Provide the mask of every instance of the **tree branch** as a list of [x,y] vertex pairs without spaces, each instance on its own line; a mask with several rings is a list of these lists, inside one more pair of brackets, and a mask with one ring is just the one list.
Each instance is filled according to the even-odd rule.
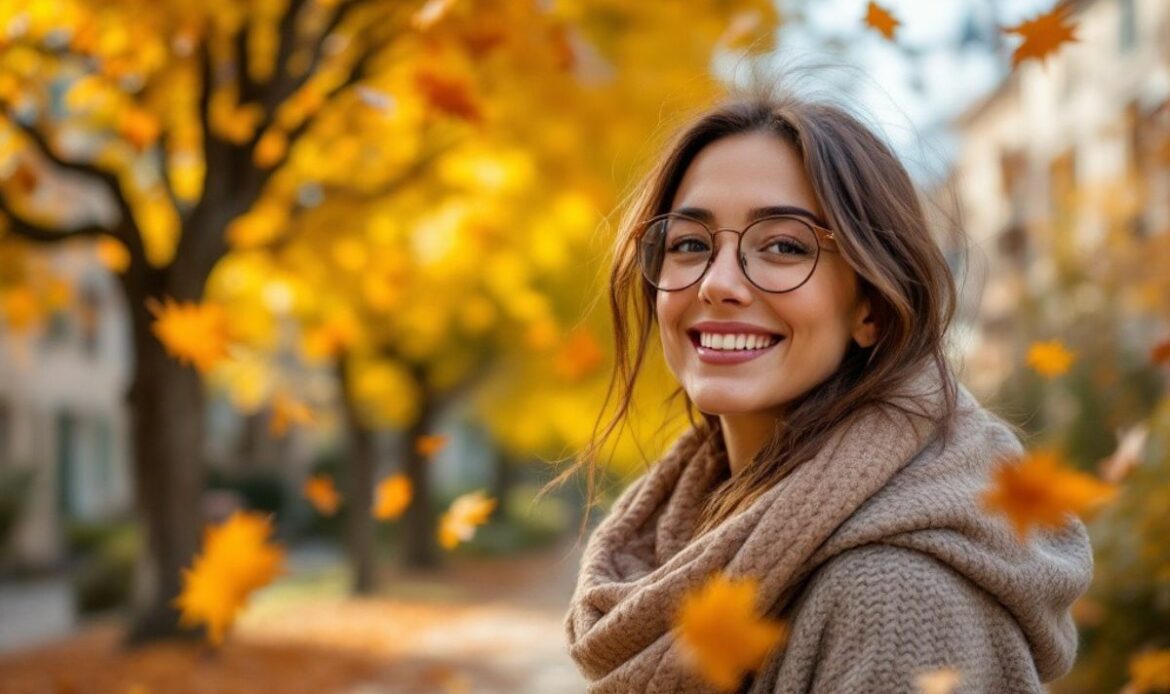
[[86,237],[94,237],[102,235],[118,236],[114,231],[98,225],[89,225],[67,230],[54,230],[29,222],[14,212],[7,200],[0,196],[0,212],[7,220],[7,231],[27,240],[39,243],[56,243]]

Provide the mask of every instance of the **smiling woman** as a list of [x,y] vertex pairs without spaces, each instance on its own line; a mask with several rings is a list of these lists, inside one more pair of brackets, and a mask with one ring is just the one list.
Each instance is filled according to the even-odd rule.
[[944,338],[954,310],[955,282],[930,229],[911,180],[891,150],[855,117],[838,106],[764,92],[727,102],[686,125],[642,184],[618,235],[609,291],[617,349],[609,394],[617,394],[618,412],[604,427],[599,416],[593,442],[554,485],[583,467],[594,477],[605,444],[628,415],[632,393],[657,323],[663,354],[684,398],[691,426],[661,459],[624,491],[589,540],[565,625],[571,654],[594,692],[706,692],[727,688],[702,677],[700,663],[757,650],[739,639],[752,628],[721,630],[714,656],[678,625],[680,603],[717,574],[758,586],[760,617],[786,621],[790,638],[759,662],[743,663],[739,692],[906,692],[931,669],[958,674],[961,692],[1036,692],[1072,667],[1078,637],[1067,610],[1091,580],[1091,554],[1084,526],[1074,518],[1021,544],[1007,522],[985,514],[978,499],[994,464],[1023,450],[1015,434],[957,382],[944,353]]

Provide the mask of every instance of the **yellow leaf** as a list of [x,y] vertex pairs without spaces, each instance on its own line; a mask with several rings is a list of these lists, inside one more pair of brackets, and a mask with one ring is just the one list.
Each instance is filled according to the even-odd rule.
[[897,28],[901,23],[900,20],[896,19],[890,12],[872,0],[868,3],[865,21],[866,25],[876,30],[889,40],[894,40],[894,35]]
[[201,373],[205,373],[226,356],[229,337],[226,315],[221,307],[212,303],[177,302],[167,296],[161,305],[152,298],[147,300],[147,308],[156,318],[151,328],[168,353],[184,364],[193,364]]
[[1017,26],[1003,29],[1004,33],[1021,35],[1025,41],[1012,54],[1013,68],[1028,59],[1037,59],[1042,61],[1065,43],[1078,40],[1074,34],[1075,28],[1066,16],[1068,9],[1065,4],[1059,4],[1052,11],[1040,15]]
[[453,549],[461,543],[470,541],[474,536],[476,527],[485,523],[497,504],[497,500],[489,498],[481,489],[458,497],[441,517],[438,532],[439,540],[442,547],[449,550]]
[[1060,529],[1065,523],[1069,513],[1086,515],[1110,500],[1118,493],[1116,487],[1098,480],[1092,476],[1064,467],[1055,451],[1042,450],[1025,455],[1022,459],[1012,458],[1002,461],[994,471],[992,483],[980,499],[987,510],[1003,515],[1014,527],[1022,541],[1034,525]]
[[335,514],[340,502],[340,496],[335,487],[332,477],[322,474],[312,476],[306,481],[302,490],[305,497],[320,514],[328,516]]
[[269,424],[269,430],[272,435],[278,437],[284,437],[291,425],[304,426],[312,426],[315,422],[315,418],[311,409],[304,403],[285,393],[278,393],[273,400],[271,417]]
[[111,271],[115,273],[123,273],[129,266],[131,260],[129,252],[123,244],[116,239],[103,235],[96,243],[96,254],[100,262]]
[[418,437],[415,442],[415,448],[418,453],[425,457],[430,457],[436,454],[446,446],[447,442],[447,437],[442,435],[424,435]]
[[222,524],[206,529],[202,552],[194,560],[192,567],[183,569],[181,593],[170,603],[180,611],[180,623],[185,626],[206,625],[210,642],[219,646],[251,592],[266,585],[283,572],[284,550],[277,545],[268,544],[267,539],[272,532],[271,517],[251,512],[236,512]]
[[1141,694],[1157,692],[1170,692],[1170,649],[1148,651],[1132,657],[1129,663],[1130,682],[1125,692],[1135,694]]
[[735,691],[746,673],[758,669],[772,650],[782,646],[787,637],[787,626],[780,621],[759,617],[756,608],[758,581],[753,578],[733,580],[721,573],[716,573],[704,584],[684,596],[675,620],[674,633],[689,663],[709,682],[723,691]]
[[1075,354],[1067,349],[1060,341],[1053,340],[1046,342],[1036,342],[1031,345],[1027,355],[1027,361],[1030,366],[1039,373],[1049,378],[1065,374],[1075,359]]
[[384,479],[376,486],[373,516],[380,520],[392,520],[398,518],[406,509],[409,505],[413,495],[411,481],[403,474],[399,473]]

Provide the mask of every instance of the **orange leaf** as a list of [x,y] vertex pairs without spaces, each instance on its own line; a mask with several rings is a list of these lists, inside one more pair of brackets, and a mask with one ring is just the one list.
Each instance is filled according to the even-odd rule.
[[236,512],[222,524],[205,529],[203,552],[195,557],[192,567],[183,569],[181,593],[170,603],[180,610],[180,624],[187,626],[206,624],[210,641],[215,645],[220,644],[252,591],[266,585],[283,572],[284,550],[277,545],[269,545],[266,540],[272,532],[271,517],[251,512]]
[[1150,359],[1153,364],[1158,365],[1170,365],[1170,337],[1159,342],[1152,347],[1150,353]]
[[734,691],[745,674],[760,667],[770,651],[783,645],[787,638],[787,628],[784,623],[758,616],[756,609],[758,582],[755,578],[733,580],[717,572],[703,585],[684,596],[675,622],[674,633],[689,663],[709,682],[724,691]]
[[168,296],[161,305],[152,298],[147,299],[147,308],[156,318],[151,329],[164,346],[167,352],[184,364],[193,364],[198,371],[205,373],[227,355],[228,331],[226,315],[221,307],[213,303],[176,302]]
[[470,541],[474,536],[476,526],[484,524],[497,504],[496,500],[488,497],[481,489],[458,497],[440,519],[438,532],[440,544],[446,549],[453,549],[461,542]]
[[994,471],[992,483],[982,496],[981,501],[987,510],[1003,515],[1014,527],[1022,541],[1034,525],[1060,529],[1070,513],[1085,515],[1112,499],[1117,493],[1116,486],[1100,481],[1093,476],[1063,467],[1058,454],[1052,451],[1043,450],[1028,454],[1021,458],[1010,458],[1002,461]]
[[332,477],[322,474],[317,474],[306,480],[302,490],[304,495],[321,515],[331,516],[335,513],[340,503],[341,498],[335,487]]
[[276,437],[283,437],[292,425],[302,426],[306,427],[315,424],[315,418],[311,409],[304,403],[285,393],[278,393],[273,400],[271,417],[269,423],[269,432]]
[[99,260],[106,268],[115,273],[121,273],[128,269],[131,260],[129,252],[124,245],[116,239],[103,235],[96,243],[96,253]]
[[1068,9],[1066,5],[1060,4],[1051,11],[1014,27],[1004,28],[1004,33],[1021,35],[1025,41],[1016,48],[1012,56],[1013,68],[1028,59],[1037,59],[1043,61],[1065,43],[1078,40],[1074,34],[1076,27],[1070,23],[1067,15]]
[[1053,340],[1046,342],[1035,342],[1030,346],[1027,356],[1027,362],[1034,370],[1043,375],[1050,378],[1066,373],[1075,359],[1075,354],[1067,349],[1060,341]]
[[894,40],[894,35],[897,28],[902,22],[893,16],[890,12],[872,0],[867,5],[867,12],[864,20],[866,25],[876,30],[889,40]]
[[472,122],[479,122],[482,118],[482,113],[472,93],[471,85],[467,81],[423,70],[416,75],[415,84],[430,106],[440,112]]
[[443,435],[422,435],[417,438],[415,442],[415,449],[417,453],[425,457],[431,457],[443,449],[447,445],[448,438]]
[[403,474],[399,473],[383,479],[376,487],[373,516],[380,520],[392,520],[398,518],[406,509],[409,505],[413,495],[411,481]]

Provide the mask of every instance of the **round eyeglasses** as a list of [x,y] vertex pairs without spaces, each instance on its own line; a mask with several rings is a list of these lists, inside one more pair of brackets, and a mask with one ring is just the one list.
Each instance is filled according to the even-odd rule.
[[700,220],[681,214],[670,213],[654,217],[646,222],[639,238],[637,259],[643,275],[654,288],[663,291],[678,291],[689,287],[700,280],[714,261],[715,235],[726,230],[738,235],[737,257],[741,268],[748,280],[761,290],[772,293],[782,293],[797,289],[810,278],[818,262],[821,248],[819,237],[835,240],[832,232],[797,216],[783,215],[765,217],[754,221],[741,231],[727,228],[712,229]]

